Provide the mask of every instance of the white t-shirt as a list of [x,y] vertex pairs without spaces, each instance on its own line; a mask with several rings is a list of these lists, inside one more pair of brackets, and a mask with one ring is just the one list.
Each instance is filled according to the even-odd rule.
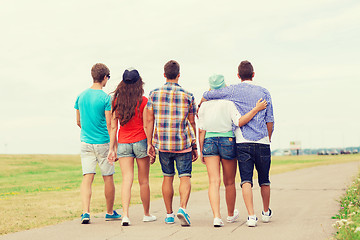
[[198,123],[198,127],[203,130],[210,132],[220,132],[224,133],[232,130],[232,123],[238,125],[239,120],[241,116],[233,102],[226,100],[213,100],[202,103],[198,113],[198,117],[199,119]]
[[236,142],[237,143],[255,143],[266,144],[270,144],[270,141],[268,136],[265,137],[257,141],[253,141],[245,139],[242,134],[240,127],[236,127],[234,134],[235,134]]

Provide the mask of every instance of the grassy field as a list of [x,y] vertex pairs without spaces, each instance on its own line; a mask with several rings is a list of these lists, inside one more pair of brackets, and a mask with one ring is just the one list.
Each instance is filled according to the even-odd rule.
[[[67,220],[78,218],[81,214],[81,203],[79,187],[82,179],[81,165],[79,155],[0,155],[0,234],[4,234],[58,223]],[[276,174],[288,171],[320,165],[333,164],[354,161],[360,161],[360,154],[355,155],[323,156],[310,155],[306,156],[284,156],[272,158],[271,174]],[[91,213],[105,212],[105,202],[103,192],[103,184],[101,175],[97,174],[93,186],[93,195],[91,205]],[[205,165],[198,161],[193,166],[192,191],[207,189],[208,181]],[[157,160],[150,170],[151,200],[161,198],[161,189],[162,175],[159,163]],[[116,190],[115,209],[121,208],[120,190],[121,176],[119,166],[117,163],[115,178]],[[132,204],[140,203],[139,190],[136,173],[132,193]],[[178,186],[179,180],[175,177],[175,190]],[[238,174],[236,179],[240,181]]]

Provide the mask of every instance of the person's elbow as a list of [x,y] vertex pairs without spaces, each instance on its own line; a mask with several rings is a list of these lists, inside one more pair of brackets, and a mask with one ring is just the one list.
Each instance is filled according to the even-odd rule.
[[247,124],[249,122],[247,121],[246,121],[240,118],[238,124],[239,127],[241,127]]
[[195,118],[196,117],[192,116],[188,118],[189,122],[191,125],[195,125],[196,124],[195,119]]
[[107,127],[110,131],[115,132],[116,132],[118,128],[117,124],[113,124],[109,123],[111,124],[107,124]]
[[274,128],[274,123],[272,122],[267,122],[266,124],[268,128],[273,130]]
[[144,129],[145,131],[150,130],[151,130],[151,129],[154,125],[154,120],[150,119],[149,119],[145,122],[144,127]]
[[148,129],[149,129],[148,124],[149,124],[148,121],[144,121],[143,126],[143,128],[145,132],[146,134]]
[[154,124],[154,116],[152,114],[148,114],[148,115],[144,121],[144,128],[148,128],[150,126]]

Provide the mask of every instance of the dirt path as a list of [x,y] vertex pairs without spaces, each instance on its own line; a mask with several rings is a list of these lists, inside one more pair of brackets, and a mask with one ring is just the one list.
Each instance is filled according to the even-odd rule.
[[[315,167],[271,176],[272,188],[271,207],[274,213],[272,222],[266,224],[259,221],[258,226],[254,228],[250,228],[245,225],[246,213],[240,190],[239,188],[236,205],[240,212],[240,219],[234,223],[227,223],[221,228],[213,228],[212,223],[212,214],[208,200],[207,191],[192,193],[188,206],[188,211],[191,217],[192,227],[181,227],[178,220],[172,225],[166,225],[163,221],[165,215],[164,206],[162,200],[152,201],[151,206],[151,213],[158,217],[158,221],[150,223],[142,223],[142,205],[137,205],[130,208],[132,227],[121,227],[120,221],[112,222],[104,222],[104,214],[93,216],[89,225],[81,225],[79,219],[52,226],[0,236],[0,239],[53,239],[144,239],[174,239],[178,240],[187,239],[247,239],[251,240],[256,239],[276,240],[283,239],[299,240],[312,239],[328,239],[334,232],[332,217],[338,212],[339,205],[338,200],[359,170],[360,162],[349,163]],[[254,189],[254,198],[256,214],[260,217],[262,204],[259,189],[256,185]],[[226,218],[226,207],[224,197],[224,189],[221,189],[221,211],[224,221]],[[177,210],[179,199],[175,198],[173,208]]]

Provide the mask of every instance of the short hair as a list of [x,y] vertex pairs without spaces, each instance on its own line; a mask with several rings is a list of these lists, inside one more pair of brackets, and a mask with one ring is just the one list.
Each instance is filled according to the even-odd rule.
[[251,80],[253,76],[253,72],[254,72],[252,64],[248,61],[242,61],[238,67],[238,73],[239,75],[242,80]]
[[166,78],[171,80],[174,79],[179,75],[180,67],[179,63],[174,60],[170,60],[170,61],[166,63],[164,67],[164,71]]
[[104,77],[110,74],[110,71],[108,67],[104,64],[100,63],[96,63],[92,68],[91,70],[91,74],[94,82],[99,82],[101,83],[104,79]]

